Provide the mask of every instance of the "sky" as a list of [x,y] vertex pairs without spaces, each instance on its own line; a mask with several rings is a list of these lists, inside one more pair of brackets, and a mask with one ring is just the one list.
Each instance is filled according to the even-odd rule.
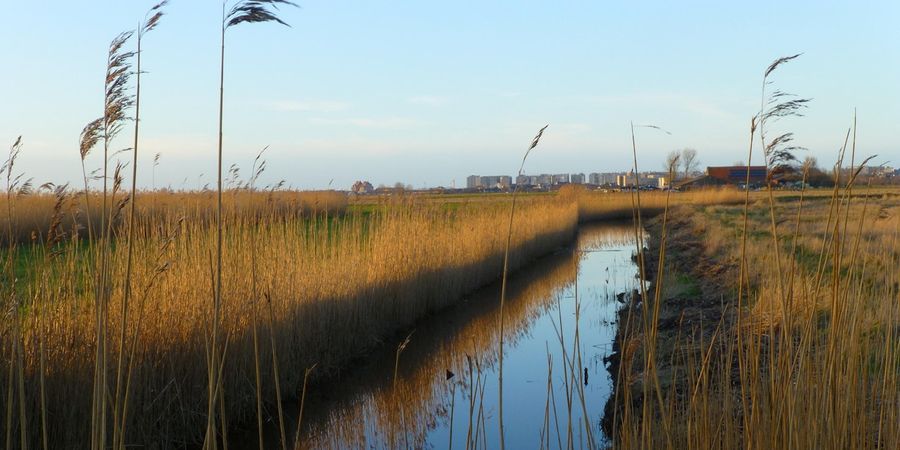
[[[900,141],[895,132],[900,114],[900,2],[759,1],[755,2],[457,1],[298,1],[299,8],[281,8],[280,17],[291,25],[245,24],[230,29],[226,35],[224,165],[237,164],[245,177],[261,149],[268,165],[260,184],[284,181],[291,187],[348,189],[355,180],[368,180],[375,185],[464,186],[466,175],[513,175],[536,130],[549,123],[542,142],[526,163],[525,173],[583,173],[626,170],[631,166],[630,123],[659,125],[672,135],[641,127],[635,132],[640,170],[660,170],[669,150],[695,147],[702,165],[726,165],[747,158],[750,119],[759,109],[763,71],[775,58],[797,53],[804,55],[775,71],[772,88],[813,99],[804,116],[773,123],[771,132],[795,132],[796,140],[825,167],[832,165],[857,110],[857,153],[878,156],[872,161],[900,167]],[[102,114],[103,80],[108,42],[120,32],[134,28],[155,1],[111,0],[4,2],[0,23],[0,142],[5,150],[21,134],[25,145],[15,168],[40,183],[82,180],[78,141],[83,125]],[[221,2],[214,0],[172,0],[159,27],[144,37],[139,187],[195,188],[215,183]],[[132,133],[126,130],[111,146],[115,149],[131,147]],[[86,162],[89,171],[102,165],[102,155],[96,148]],[[159,152],[160,164],[154,170],[151,159]]]

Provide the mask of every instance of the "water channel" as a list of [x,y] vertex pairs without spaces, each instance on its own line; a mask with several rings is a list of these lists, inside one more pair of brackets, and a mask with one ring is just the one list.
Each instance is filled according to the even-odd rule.
[[[637,269],[632,259],[635,234],[630,223],[583,225],[573,246],[543,258],[510,277],[505,307],[503,413],[506,448],[569,448],[603,447],[607,442],[599,424],[612,383],[603,358],[610,353],[616,329],[617,294],[638,288]],[[305,403],[301,431],[297,437],[298,407],[286,404],[288,448],[297,440],[302,448],[341,448],[366,449],[421,448],[452,449],[499,448],[497,371],[499,295],[499,282],[472,295],[455,306],[417,323],[398,359],[397,349],[404,336],[391,340],[336,379],[310,389]],[[274,449],[279,444],[278,424],[271,424],[266,441]]]

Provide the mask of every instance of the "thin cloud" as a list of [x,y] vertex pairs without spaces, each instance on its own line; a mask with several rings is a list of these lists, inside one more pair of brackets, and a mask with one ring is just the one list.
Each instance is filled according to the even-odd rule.
[[676,110],[680,110],[707,117],[723,120],[737,120],[736,115],[727,110],[718,102],[702,97],[677,93],[642,92],[642,93],[596,96],[584,96],[583,99],[591,103],[597,103],[607,105],[647,105],[657,107],[664,107]]
[[436,107],[445,105],[449,100],[445,97],[440,96],[424,95],[419,96],[415,96],[408,99],[408,102],[414,104],[419,105]]
[[314,125],[329,126],[348,126],[371,129],[406,129],[414,127],[420,123],[416,119],[400,117],[372,118],[324,118],[316,117],[309,120],[310,124]]
[[270,109],[280,112],[316,112],[320,113],[344,111],[349,108],[348,104],[340,101],[328,100],[294,101],[292,100],[280,100],[267,103]]

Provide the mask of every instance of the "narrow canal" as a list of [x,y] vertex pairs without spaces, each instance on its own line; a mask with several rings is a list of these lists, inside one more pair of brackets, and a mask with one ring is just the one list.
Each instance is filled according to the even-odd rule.
[[[505,313],[505,345],[503,414],[506,448],[579,448],[602,447],[608,442],[599,425],[612,383],[603,358],[610,353],[616,330],[617,295],[638,288],[637,269],[632,259],[635,235],[630,223],[584,225],[572,247],[543,258],[510,278]],[[406,336],[395,339],[347,370],[343,375],[309,391],[303,413],[303,423],[297,436],[298,404],[285,405],[288,448],[299,442],[298,448],[414,448],[499,449],[498,368],[498,326],[500,283],[481,290],[453,307],[417,323],[397,359],[397,349]],[[280,449],[277,423],[268,428],[267,446]]]

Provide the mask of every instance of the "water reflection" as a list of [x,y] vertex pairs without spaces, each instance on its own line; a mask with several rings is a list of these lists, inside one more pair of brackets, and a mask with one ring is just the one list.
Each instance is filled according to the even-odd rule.
[[[508,448],[548,448],[596,446],[606,442],[598,423],[612,385],[602,359],[610,352],[615,332],[615,293],[630,291],[637,286],[636,269],[631,259],[634,249],[634,232],[629,224],[584,226],[580,231],[576,249],[557,252],[511,277],[505,310],[504,421]],[[498,448],[497,399],[497,356],[499,284],[480,291],[457,306],[418,323],[406,348],[400,353],[396,381],[393,377],[397,342],[391,342],[328,386],[318,386],[308,394],[301,435],[296,436],[296,425],[288,433],[303,448]],[[288,424],[296,423],[296,411],[289,411]],[[266,442],[277,444],[278,436],[270,436]]]

